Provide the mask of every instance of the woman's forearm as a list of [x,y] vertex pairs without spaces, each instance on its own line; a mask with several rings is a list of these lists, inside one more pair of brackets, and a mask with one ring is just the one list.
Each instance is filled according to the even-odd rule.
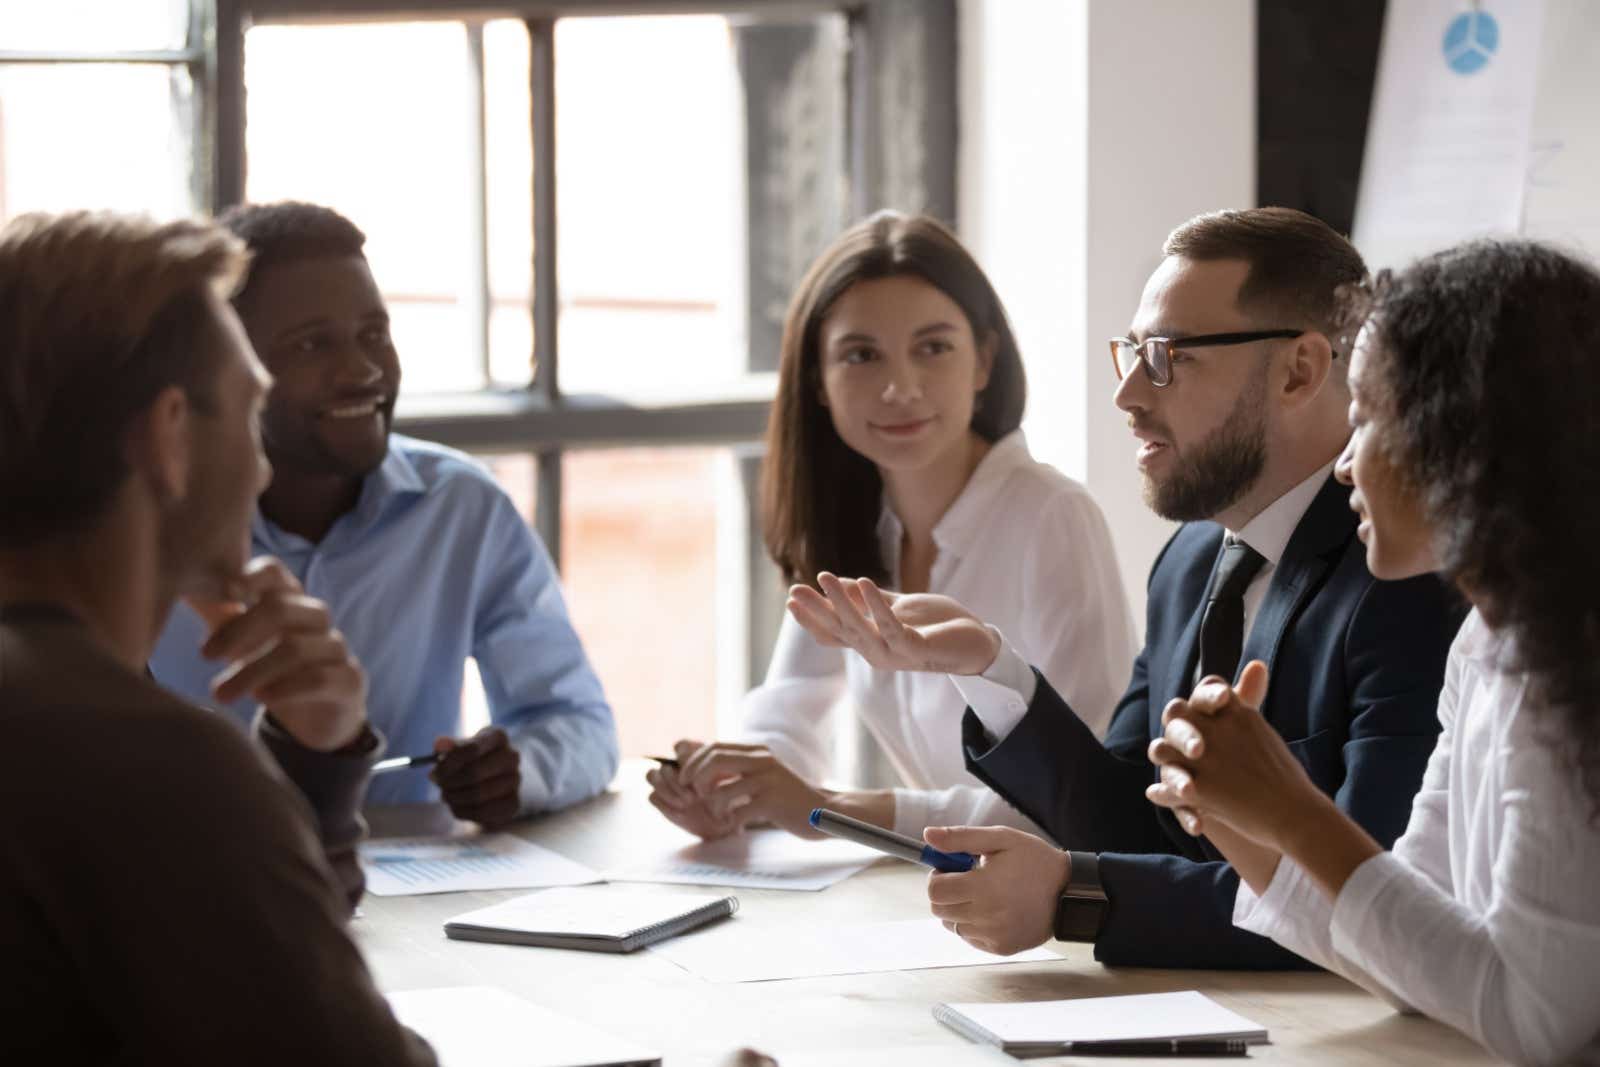
[[1363,828],[1337,807],[1331,799],[1319,793],[1314,801],[1295,811],[1289,824],[1279,836],[1277,842],[1283,854],[1293,859],[1331,900],[1336,900],[1346,882],[1359,866],[1384,850]]
[[822,790],[827,800],[826,806],[835,811],[886,829],[894,829],[896,811],[894,790]]
[[1219,850],[1242,879],[1258,897],[1264,894],[1276,871],[1281,855],[1276,849],[1260,844],[1240,834],[1225,823],[1214,819],[1205,826],[1205,836]]

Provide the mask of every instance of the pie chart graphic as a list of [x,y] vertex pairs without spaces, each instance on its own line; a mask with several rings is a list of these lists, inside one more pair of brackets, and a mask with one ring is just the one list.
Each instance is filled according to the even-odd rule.
[[1471,75],[1486,66],[1498,47],[1500,34],[1498,24],[1492,16],[1480,9],[1458,15],[1451,21],[1444,35],[1443,52],[1447,64],[1458,75]]

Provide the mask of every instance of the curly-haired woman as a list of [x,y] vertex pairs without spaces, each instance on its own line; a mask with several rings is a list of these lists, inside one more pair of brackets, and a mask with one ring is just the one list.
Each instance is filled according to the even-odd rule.
[[1150,746],[1163,778],[1148,794],[1222,849],[1242,875],[1234,920],[1388,997],[1457,1027],[1517,1063],[1600,1060],[1600,625],[1600,273],[1562,252],[1527,242],[1483,242],[1436,253],[1376,287],[1351,366],[1353,436],[1337,470],[1351,484],[1370,570],[1385,580],[1435,570],[1451,578],[1474,606],[1452,649],[1438,711],[1443,728],[1405,834],[1388,854],[1312,785],[1271,727],[1255,711],[1268,681],[1262,664],[1251,664],[1235,689],[1214,678],[1166,710],[1166,734]]

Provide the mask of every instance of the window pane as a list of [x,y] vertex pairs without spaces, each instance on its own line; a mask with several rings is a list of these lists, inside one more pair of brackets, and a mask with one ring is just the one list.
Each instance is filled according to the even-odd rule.
[[[750,204],[768,198],[764,186],[752,200],[746,173],[762,184],[775,172],[747,155],[747,128],[777,128],[803,182],[784,200],[791,210],[788,221],[807,232],[794,255],[786,232],[769,235],[781,249],[782,297],[820,244],[808,230],[819,213],[827,220],[816,228],[824,241],[836,232],[842,194],[843,36],[833,22],[818,19],[814,47],[780,72],[742,66],[740,38],[749,31],[720,16],[565,18],[556,23],[557,188],[559,221],[560,383],[565,392],[606,392],[657,398],[713,393],[746,376],[750,364],[750,280],[774,258],[766,236],[753,248],[746,231]],[[776,77],[794,92],[767,93],[751,82]]]
[[367,255],[390,308],[407,393],[475,389],[483,384],[482,365],[465,299],[472,276],[472,140],[468,122],[471,84],[465,26],[456,22],[256,27],[246,37],[248,198],[253,201],[300,199],[323,203],[351,217],[368,235]]
[[533,230],[532,211],[533,154],[530,106],[530,47],[526,26],[517,20],[497,20],[484,27],[484,55],[487,211],[490,222],[488,237],[489,279],[493,308],[490,324],[490,372],[495,385],[527,386],[533,374],[532,283]]
[[[662,752],[681,737],[710,738],[731,728],[748,681],[746,558],[748,513],[733,451],[726,448],[602,449],[563,456],[563,584],[571,617],[617,717],[623,756]],[[537,463],[531,454],[478,455],[530,524],[533,520]],[[469,667],[464,681],[463,724],[472,729],[487,722],[487,709],[475,671]]]
[[175,49],[184,47],[188,20],[188,0],[7,0],[0,4],[0,49],[20,51],[137,51]]
[[[501,488],[506,491],[525,520],[532,526],[536,512],[536,491],[537,463],[534,455],[521,453],[479,454],[474,457],[488,468]],[[490,723],[487,698],[475,659],[469,658],[464,669],[461,713],[460,736],[469,736]]]
[[193,89],[188,71],[182,67],[111,65],[0,66],[0,219],[35,210],[60,211],[89,207],[147,212],[163,218],[193,213],[190,186]]
[[474,457],[488,468],[498,484],[511,498],[520,514],[532,526],[536,516],[536,499],[538,467],[536,457],[529,453],[505,453],[501,454],[481,454]]
[[573,618],[615,711],[624,756],[666,751],[681,737],[708,739],[716,734],[718,697],[737,699],[744,669],[743,615],[729,608],[744,601],[743,546],[730,546],[729,529],[744,522],[744,501],[727,449],[680,448],[600,450],[566,454],[563,459],[563,578]]

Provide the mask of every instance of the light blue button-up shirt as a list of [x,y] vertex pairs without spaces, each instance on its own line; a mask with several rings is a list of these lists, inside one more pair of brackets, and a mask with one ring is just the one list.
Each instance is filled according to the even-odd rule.
[[[460,452],[395,434],[384,462],[366,478],[359,500],[316,545],[275,526],[257,513],[252,529],[254,553],[277,556],[311,594],[323,600],[369,677],[368,716],[386,738],[389,756],[431,753],[435,736],[459,734],[464,660],[476,658],[494,724],[504,728],[520,755],[520,799],[523,812],[563,808],[601,792],[617,771],[618,747],[612,712],[569,619],[557,576],[545,547],[488,473]],[[177,605],[149,666],[162,685],[200,704],[216,707],[209,685],[222,666],[199,655],[206,627],[186,605]],[[437,800],[438,792],[419,768],[373,777],[367,802],[389,804]],[[244,699],[224,709],[248,729],[257,707]]]

